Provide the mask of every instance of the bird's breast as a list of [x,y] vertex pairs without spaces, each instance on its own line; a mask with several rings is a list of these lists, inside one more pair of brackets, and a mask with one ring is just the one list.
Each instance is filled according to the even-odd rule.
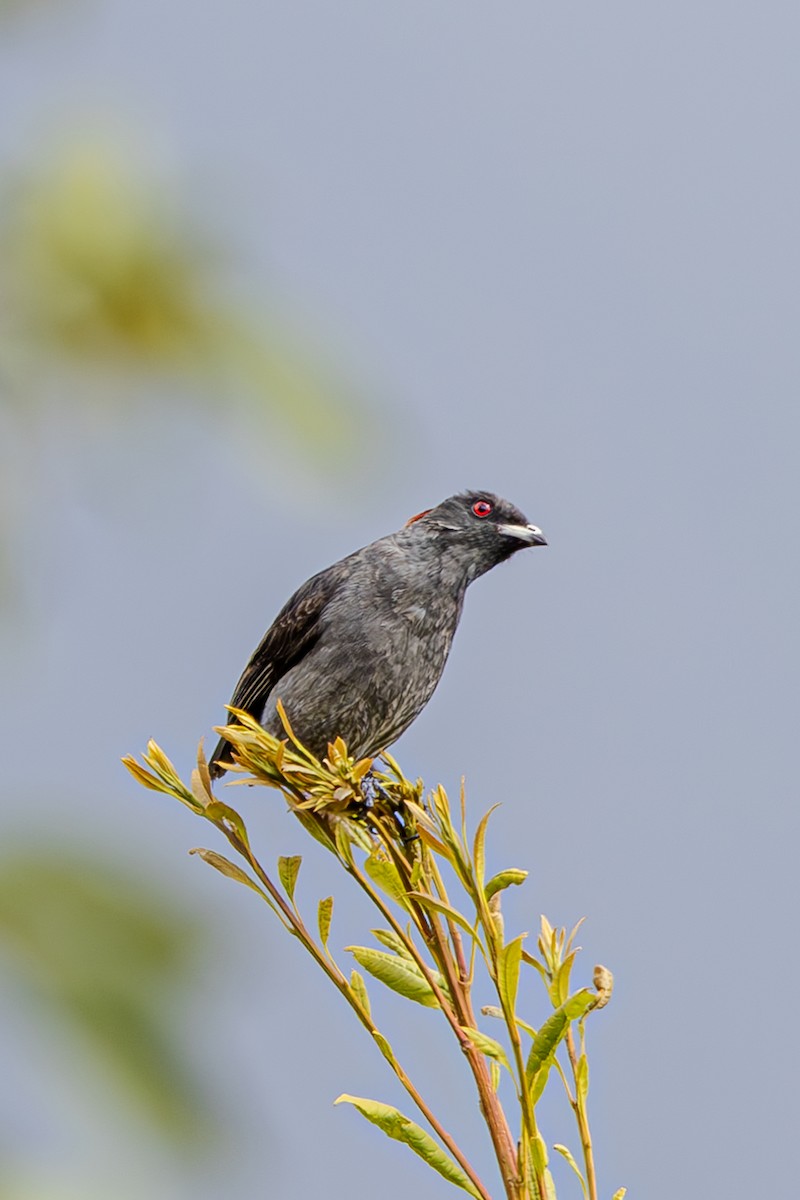
[[398,609],[399,616],[405,620],[412,627],[424,625],[428,617],[428,611],[427,607],[419,603],[412,603]]

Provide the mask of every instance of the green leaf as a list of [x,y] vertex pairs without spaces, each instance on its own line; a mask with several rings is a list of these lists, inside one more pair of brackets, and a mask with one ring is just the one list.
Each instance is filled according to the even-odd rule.
[[565,1035],[571,1021],[578,1019],[589,1009],[596,998],[589,989],[585,988],[576,993],[552,1013],[540,1028],[533,1041],[526,1066],[526,1079],[530,1087],[538,1073],[551,1057]]
[[396,867],[389,861],[372,853],[365,860],[364,867],[367,874],[374,883],[386,894],[401,905],[406,907],[406,891]]
[[621,1187],[613,1194],[612,1200],[623,1200],[627,1192],[627,1187]]
[[571,972],[577,952],[575,949],[566,957],[556,970],[549,992],[554,1008],[565,1002],[569,994],[569,985]]
[[553,1149],[563,1157],[571,1167],[580,1181],[581,1187],[584,1197],[588,1198],[588,1190],[586,1182],[573,1156],[567,1147],[561,1144],[554,1144]]
[[529,1144],[532,1165],[539,1174],[543,1173],[547,1166],[548,1162],[548,1157],[546,1145],[540,1133],[536,1132]]
[[333,840],[317,814],[294,808],[294,815],[301,824],[314,839],[332,853],[336,854],[336,847]]
[[505,1008],[510,1013],[514,1013],[519,980],[523,939],[523,934],[501,949],[498,958],[498,989]]
[[371,1016],[371,1008],[369,999],[364,980],[358,971],[352,969],[350,985],[352,990],[361,1005],[367,1016]]
[[335,828],[335,840],[337,852],[340,858],[346,866],[352,869],[354,866],[354,862],[351,843],[351,837],[345,821],[337,821]]
[[529,1089],[530,1104],[535,1107],[542,1095],[546,1087],[549,1077],[552,1065],[555,1060],[554,1055],[547,1060],[537,1072]]
[[368,1120],[390,1137],[406,1144],[430,1166],[447,1180],[479,1200],[480,1194],[459,1165],[455,1163],[423,1129],[393,1107],[376,1101],[342,1093],[336,1100],[336,1104],[344,1102],[351,1104]]
[[[529,1151],[526,1163],[526,1171],[528,1183],[528,1190],[532,1200],[557,1200],[555,1188],[551,1173],[547,1165],[547,1150],[541,1136],[538,1132],[533,1142],[529,1144]],[[543,1189],[539,1187],[538,1180],[539,1175],[543,1180]]]
[[582,1053],[578,1060],[576,1068],[576,1088],[578,1101],[581,1107],[585,1106],[589,1088],[589,1071],[588,1060],[585,1053]]
[[296,881],[302,860],[302,856],[280,856],[278,860],[278,867],[279,877],[284,888],[290,900],[293,900]]
[[235,832],[245,847],[249,848],[249,837],[243,820],[239,813],[230,806],[215,798],[213,802],[209,802],[204,810],[206,817],[213,821],[218,822],[231,829]]
[[396,1066],[396,1060],[392,1049],[387,1039],[375,1029],[372,1034],[374,1040],[378,1046],[383,1056],[392,1066]]
[[440,785],[431,793],[430,801],[437,819],[441,831],[450,834],[455,838],[455,833],[452,824],[449,801],[446,791],[442,785]]
[[[438,820],[438,831],[444,844],[433,848],[450,862],[463,886],[471,893],[474,887],[468,853],[465,846],[456,833],[452,823],[449,802],[444,788],[440,785],[430,796],[430,802]],[[423,841],[425,841],[425,827],[421,825],[417,828]]]
[[516,1021],[517,1026],[531,1037],[535,1037],[537,1033],[537,1030],[524,1020],[517,1016]]
[[554,1182],[549,1167],[546,1167],[544,1173],[545,1188],[546,1194],[545,1200],[557,1200],[556,1192]]
[[471,937],[475,937],[475,930],[466,917],[450,905],[423,892],[414,892],[409,895],[425,909],[438,913],[462,927]]
[[265,892],[257,884],[244,870],[217,852],[201,848],[194,848],[189,851],[189,855],[197,855],[203,860],[225,876],[246,886],[271,903]]
[[479,887],[483,888],[485,873],[485,840],[488,822],[494,811],[498,808],[500,804],[495,804],[483,816],[476,831],[473,849],[474,873]]
[[514,868],[509,868],[494,875],[485,885],[484,892],[487,901],[491,899],[494,894],[511,886],[521,885],[528,876],[528,872],[522,869]]
[[462,1026],[463,1031],[467,1034],[471,1041],[480,1052],[504,1066],[511,1073],[511,1068],[504,1047],[494,1039],[477,1029],[467,1026]]
[[345,948],[352,953],[360,965],[369,973],[392,990],[409,999],[428,1007],[438,1007],[439,1003],[435,994],[417,966],[409,961],[392,954],[369,947],[351,946]]
[[374,842],[367,830],[362,823],[347,818],[346,822],[352,842],[367,853],[371,853],[374,848]]
[[549,978],[545,967],[534,957],[523,949],[522,954],[522,961],[535,969],[545,983],[549,986]]
[[318,907],[318,925],[321,942],[326,949],[330,930],[332,914],[334,902],[333,896],[320,900]]
[[371,931],[378,941],[388,949],[404,958],[409,959],[409,952],[402,938],[394,930],[372,929]]

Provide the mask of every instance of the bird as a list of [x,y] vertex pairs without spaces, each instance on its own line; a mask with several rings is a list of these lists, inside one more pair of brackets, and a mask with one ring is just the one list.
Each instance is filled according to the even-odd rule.
[[[358,550],[307,580],[285,604],[253,653],[234,690],[229,706],[246,711],[276,738],[286,736],[277,705],[281,701],[296,738],[321,760],[331,742],[341,736],[354,758],[376,757],[400,737],[427,704],[441,677],[462,612],[466,589],[479,577],[523,548],[548,545],[542,532],[513,504],[488,491],[465,491],[413,516],[401,529]],[[230,766],[230,743],[222,736],[208,764],[212,778],[220,778]]]

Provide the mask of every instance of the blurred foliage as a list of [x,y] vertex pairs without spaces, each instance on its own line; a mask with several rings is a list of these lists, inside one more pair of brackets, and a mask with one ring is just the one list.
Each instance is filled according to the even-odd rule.
[[7,188],[0,223],[3,328],[0,365],[15,387],[8,394],[32,402],[42,393],[42,375],[57,374],[63,399],[65,383],[82,381],[67,399],[76,404],[85,399],[86,374],[101,378],[103,403],[110,407],[132,404],[130,381],[145,383],[155,375],[168,376],[200,398],[227,406],[241,404],[303,438],[303,444],[322,449],[344,439],[351,405],[331,373],[317,367],[308,347],[299,348],[273,315],[260,314],[228,297],[230,268],[221,246],[201,231],[190,202],[169,200],[166,189],[116,146],[87,138],[66,142],[52,160],[18,176]]
[[[370,435],[366,414],[334,370],[288,329],[274,307],[243,293],[234,250],[202,226],[194,197],[169,188],[121,144],[78,135],[26,167],[6,172],[0,200],[0,594],[13,592],[13,532],[34,518],[37,492],[29,483],[42,468],[45,431],[56,419],[78,429],[100,416],[112,430],[123,476],[132,469],[125,460],[128,421],[137,412],[148,422],[161,419],[165,401],[188,420],[208,419],[217,436],[234,435],[239,446],[262,442],[275,461],[288,441],[297,467],[316,479],[347,478],[353,442]],[[251,458],[261,477],[264,455]]]
[[87,857],[21,851],[0,861],[0,954],[7,977],[35,1007],[44,1006],[118,1086],[156,1130],[172,1147],[193,1141],[208,1132],[201,1094],[174,1036],[177,999],[186,984],[202,930],[176,905],[174,897],[155,893],[150,883],[119,874]]

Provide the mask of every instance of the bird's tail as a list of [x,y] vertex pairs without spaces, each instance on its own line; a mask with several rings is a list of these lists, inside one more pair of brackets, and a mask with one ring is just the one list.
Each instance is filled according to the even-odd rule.
[[222,777],[226,772],[228,768],[224,760],[229,760],[229,756],[231,745],[229,741],[222,736],[218,742],[216,747],[209,761],[209,773],[212,779],[217,779]]

